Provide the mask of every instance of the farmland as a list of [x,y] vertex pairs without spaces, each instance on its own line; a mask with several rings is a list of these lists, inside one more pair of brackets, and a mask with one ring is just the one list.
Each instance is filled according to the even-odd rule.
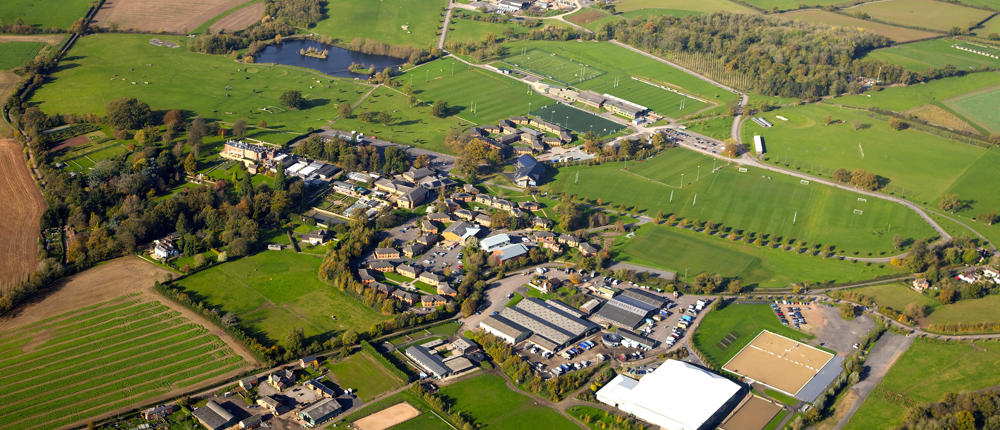
[[163,305],[134,295],[126,295],[105,302],[75,310],[13,330],[5,330],[0,340],[0,348],[3,352],[0,398],[8,406],[0,414],[0,426],[15,428],[56,428],[84,421],[107,412],[168,395],[223,376],[232,377],[248,367],[247,363],[220,340],[201,327]]
[[868,32],[885,36],[897,42],[907,42],[939,36],[937,33],[890,25],[862,19],[818,9],[806,9],[783,13],[777,16],[785,18],[816,24],[822,24],[851,29],[862,29]]
[[648,225],[640,227],[633,239],[617,239],[612,255],[618,260],[671,270],[690,280],[701,273],[718,273],[726,277],[739,277],[745,287],[768,288],[783,288],[794,282],[841,282],[866,279],[895,272],[892,268],[803,255],[791,252],[752,245],[742,242],[735,242],[683,229]]
[[75,20],[83,18],[93,2],[89,0],[63,0],[55,1],[25,0],[4,0],[0,5],[0,23],[12,23],[18,18],[22,19],[24,23],[41,28],[53,28],[68,29]]
[[37,55],[38,53],[46,44],[41,42],[30,42],[12,41],[10,42],[0,42],[0,71],[13,69],[21,66],[27,63]]
[[106,28],[116,28],[156,33],[161,32],[183,33],[193,31],[203,23],[221,14],[246,2],[246,0],[176,0],[168,2],[152,0],[125,1],[105,2],[94,19],[94,24]]
[[[768,330],[774,333],[799,341],[806,342],[811,336],[781,324],[771,308],[765,304],[733,304],[707,314],[694,332],[692,340],[696,348],[704,354],[711,364],[720,367],[726,363],[763,330]],[[735,339],[726,346],[719,342],[731,334],[735,334]]]
[[951,46],[956,44],[967,45],[954,39],[944,38],[923,41],[881,48],[870,52],[865,57],[900,65],[915,72],[922,72],[932,68],[942,68],[948,65],[952,65],[959,69],[974,70],[984,67],[997,66],[1000,61],[972,53],[959,50]]
[[771,11],[787,10],[792,9],[797,9],[804,5],[805,6],[822,6],[833,5],[843,3],[843,0],[809,0],[805,1],[793,0],[746,0],[746,2],[764,10]]
[[[840,167],[848,170],[863,169],[888,179],[886,190],[925,203],[934,202],[966,171],[967,167],[985,154],[984,148],[955,141],[912,129],[897,131],[893,130],[882,120],[868,116],[867,112],[819,104],[782,109],[762,115],[775,125],[767,129],[748,121],[742,130],[744,142],[751,141],[753,135],[758,134],[764,137],[770,162],[829,177]],[[777,120],[777,115],[785,117],[789,121]],[[833,122],[826,126],[827,117]]]
[[361,331],[386,318],[336,288],[322,283],[317,277],[320,258],[287,251],[268,251],[209,268],[176,282],[188,292],[196,294],[206,302],[220,307],[224,312],[233,312],[247,330],[271,344],[284,340],[292,328],[301,328],[307,338],[314,336],[322,338],[330,334],[350,329]]
[[[684,149],[667,151],[647,160],[630,163],[626,171],[623,163],[607,163],[597,166],[577,166],[561,168],[548,188],[552,190],[585,197],[594,201],[612,202],[646,211],[650,216],[658,211],[683,217],[693,221],[711,221],[734,229],[769,234],[772,241],[793,239],[813,244],[836,245],[838,253],[884,255],[892,250],[891,238],[896,234],[916,239],[933,237],[933,231],[911,211],[902,206],[879,199],[859,199],[855,193],[817,184],[803,184],[798,179],[750,168],[742,173],[735,167]],[[620,193],[623,189],[632,191],[626,194]]]
[[971,23],[982,21],[990,16],[991,12],[959,5],[931,0],[885,0],[887,1],[865,3],[857,6],[845,9],[848,13],[864,12],[876,20],[939,31],[948,31],[953,27],[968,28]]
[[342,0],[331,0],[326,3],[327,18],[317,23],[310,31],[347,43],[356,38],[369,39],[392,45],[406,45],[419,48],[430,48],[436,44],[438,30],[443,19],[444,8],[448,1],[404,0],[362,1]]
[[[320,127],[336,116],[336,106],[343,101],[355,103],[369,88],[351,81],[331,79],[311,71],[271,65],[246,65],[234,62],[228,57],[192,53],[185,46],[187,38],[161,35],[160,39],[180,44],[181,48],[172,49],[150,45],[148,35],[118,34],[99,34],[85,37],[78,41],[58,71],[51,76],[55,79],[35,92],[32,100],[46,113],[95,113],[102,116],[106,103],[118,97],[135,97],[150,104],[154,110],[183,109],[202,115],[210,120],[235,121],[242,118],[252,125],[265,120],[273,130],[303,132],[309,127]],[[297,111],[280,107],[279,97],[282,92],[293,89],[301,91],[312,107]]]
[[620,0],[615,3],[617,11],[623,12],[627,12],[645,9],[662,9],[685,10],[708,13],[720,11],[725,11],[733,13],[756,13],[755,10],[736,3],[724,0]]
[[214,18],[212,23],[208,27],[209,32],[216,33],[223,31],[230,33],[241,30],[259,21],[265,12],[265,6],[263,2],[254,2],[249,4],[239,6],[234,10],[227,11],[224,15]]
[[413,87],[415,96],[429,104],[443,99],[458,116],[477,123],[491,123],[515,115],[520,115],[528,110],[530,101],[538,105],[550,100],[532,91],[527,85],[496,73],[468,66],[452,58],[446,58],[425,64],[410,71],[397,79]]
[[1000,346],[995,342],[942,342],[918,338],[893,366],[883,380],[861,406],[845,428],[850,430],[891,427],[896,427],[902,422],[908,407],[941,400],[950,392],[963,392],[991,387],[1000,384],[1000,375],[994,370],[1000,363]]
[[946,101],[946,104],[981,126],[993,133],[1000,133],[1000,109],[997,109],[997,101],[1000,100],[1000,86],[966,95],[952,100]]
[[928,82],[906,86],[885,88],[879,91],[871,91],[864,94],[838,97],[832,101],[837,104],[860,107],[876,107],[902,113],[921,106],[941,104],[974,92],[1000,87],[1000,74],[994,73],[973,73],[959,77],[953,77],[935,80]]
[[0,167],[3,177],[0,181],[0,196],[3,196],[3,204],[0,204],[0,215],[5,221],[0,226],[0,258],[4,263],[0,272],[0,291],[6,292],[6,288],[26,279],[29,273],[33,272],[37,265],[40,222],[40,218],[46,207],[44,198],[33,180],[26,164],[21,145],[13,140],[0,138]]
[[926,318],[925,322],[933,329],[938,330],[932,326],[942,326],[951,323],[973,324],[980,323],[993,323],[1000,320],[996,312],[997,307],[1000,306],[1000,296],[996,295],[989,295],[982,298],[963,300],[954,303],[936,307]]
[[340,361],[326,365],[340,387],[353,388],[361,400],[367,402],[384,393],[403,386],[407,382],[394,373],[392,369],[388,369],[367,351],[363,349],[358,352]]
[[576,425],[553,410],[546,407],[539,406],[529,397],[508,387],[503,376],[487,374],[463,380],[442,388],[440,394],[449,398],[454,402],[453,408],[467,413],[475,418],[478,424],[498,428],[528,428],[563,429],[577,429]]
[[599,9],[585,8],[577,12],[566,17],[567,20],[583,26],[593,31],[599,31],[605,24],[612,23],[625,19],[667,15],[670,16],[679,17],[706,13],[703,11],[672,9],[641,9],[623,12],[613,15]]

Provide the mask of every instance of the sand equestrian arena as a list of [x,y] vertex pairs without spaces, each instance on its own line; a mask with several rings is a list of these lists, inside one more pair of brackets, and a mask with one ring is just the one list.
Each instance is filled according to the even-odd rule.
[[737,430],[760,429],[765,428],[772,418],[777,415],[782,408],[780,404],[757,396],[750,393],[737,407],[729,417],[718,428],[722,430]]
[[94,21],[96,25],[105,28],[110,28],[114,25],[121,29],[134,30],[148,32],[184,33],[192,31],[205,22],[245,2],[245,0],[173,0],[169,1],[157,0],[107,0],[98,12]]
[[360,419],[354,423],[355,427],[360,430],[383,430],[404,422],[420,415],[420,411],[415,408],[407,402],[403,402],[377,412]]
[[834,357],[832,354],[765,330],[758,335],[722,368],[794,396]]

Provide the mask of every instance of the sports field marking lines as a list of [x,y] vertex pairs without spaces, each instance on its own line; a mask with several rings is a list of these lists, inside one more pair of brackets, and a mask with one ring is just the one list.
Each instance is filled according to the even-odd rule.
[[862,160],[863,158],[864,160],[865,156],[862,145],[859,143],[858,145]]

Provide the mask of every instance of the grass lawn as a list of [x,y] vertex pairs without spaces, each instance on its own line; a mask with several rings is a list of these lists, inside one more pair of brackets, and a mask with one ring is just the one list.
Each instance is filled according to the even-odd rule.
[[[173,49],[149,45],[149,35],[121,34],[99,34],[85,37],[79,40],[47,84],[35,92],[32,101],[47,113],[95,113],[103,116],[105,104],[119,97],[135,97],[150,104],[154,110],[183,109],[202,115],[208,119],[232,122],[242,118],[252,125],[265,120],[273,131],[305,132],[308,127],[321,128],[337,116],[337,105],[344,100],[355,104],[369,88],[349,80],[333,79],[313,71],[274,65],[248,65],[235,62],[228,57],[193,53],[186,48],[187,38],[176,36],[163,36],[159,38],[180,44],[181,48]],[[280,107],[279,97],[285,90],[299,90],[312,106],[299,112]],[[405,106],[405,97],[396,106]],[[287,135],[286,141],[294,135]]]
[[804,239],[808,244],[834,245],[837,252],[863,255],[894,252],[891,238],[896,234],[915,239],[934,237],[934,231],[913,212],[901,205],[875,198],[859,201],[856,193],[817,184],[801,184],[798,179],[752,168],[740,173],[738,168],[685,149],[672,149],[644,161],[628,163],[628,170],[623,170],[624,163],[607,163],[596,166],[562,167],[548,186],[551,190],[637,207],[651,216],[661,210],[665,216],[672,214],[692,220],[709,221],[736,229],[772,235],[771,240]]
[[[775,125],[771,128],[764,128],[753,122],[745,122],[742,132],[744,142],[752,141],[753,135],[760,134],[765,140],[768,162],[800,169],[804,172],[830,177],[837,168],[864,169],[889,180],[885,190],[925,204],[935,202],[963,173],[973,163],[987,152],[984,148],[948,139],[912,129],[897,131],[891,130],[886,122],[869,116],[866,112],[823,104],[785,108],[762,115]],[[868,124],[866,128],[855,130],[855,124]],[[836,123],[828,125],[824,124],[827,116]],[[777,115],[785,117],[788,121],[778,120]]]
[[840,97],[833,99],[834,103],[851,106],[864,107],[875,107],[900,112],[904,112],[917,107],[960,97],[964,95],[982,90],[1000,86],[1000,73],[990,72],[974,73],[959,77],[952,77],[901,87],[895,87],[885,88],[879,91],[870,91],[863,94]]
[[383,364],[372,356],[369,352],[363,350],[335,363],[327,364],[327,367],[333,375],[335,382],[345,389],[353,388],[361,400],[367,402],[384,393],[401,387],[408,382],[401,379],[390,370],[385,368]]
[[[1000,162],[1000,148],[990,148],[985,154],[969,166],[958,179],[953,182],[946,192],[958,194],[961,199],[970,201],[970,208],[959,213],[967,216],[972,216],[991,211],[1000,211],[1000,195],[993,189],[983,184],[994,184],[1000,181],[1000,172],[997,168]],[[987,235],[989,231],[996,231],[998,225],[988,226],[976,222],[973,227]]]
[[782,409],[767,425],[763,430],[776,430],[778,425],[779,425],[787,414],[787,410]]
[[725,0],[620,0],[615,3],[616,11],[627,12],[643,9],[664,9],[685,10],[709,13],[720,11],[735,13],[757,13],[754,9],[735,3]]
[[[802,21],[815,24],[822,24],[851,29],[860,29],[887,37],[897,42],[906,42],[940,36],[937,33],[885,24],[868,20],[864,20],[850,16],[818,9],[804,9],[781,13],[780,17]],[[773,0],[754,0],[755,5],[758,2],[765,3]],[[792,0],[776,0],[781,2],[796,3]],[[830,3],[843,3],[837,0],[831,0]],[[794,3],[793,7],[798,6]]]
[[[975,34],[980,37],[987,37],[991,34],[995,33],[1000,34],[1000,16],[994,16],[994,17],[983,23],[979,28],[975,29]],[[1000,5],[994,5],[994,9],[1000,8]]]
[[317,336],[322,339],[329,334],[350,329],[362,331],[387,318],[335,288],[321,282],[316,276],[321,259],[313,256],[298,254],[290,250],[280,251],[266,251],[213,267],[178,281],[178,285],[209,303],[220,306],[222,310],[237,314],[242,325],[271,344],[283,342],[292,328],[303,328],[306,337]]
[[[813,337],[783,325],[767,304],[734,304],[711,312],[705,316],[695,331],[692,339],[696,347],[703,353],[710,363],[721,368],[727,362],[755,337],[765,329],[777,334],[796,340],[805,342]],[[736,339],[725,348],[721,347],[720,341],[731,333],[735,333]]]
[[[544,76],[550,76],[581,89],[611,94],[648,107],[663,115],[679,118],[717,103],[725,103],[735,100],[736,96],[695,77],[639,54],[606,42],[590,42],[533,41],[529,42],[514,42],[508,45],[509,56],[505,58],[506,63],[517,64]],[[698,98],[706,103],[632,79],[638,77]],[[683,110],[679,103],[684,99]]]
[[407,402],[420,411],[421,415],[392,427],[395,430],[451,430],[455,428],[441,417],[445,415],[439,411],[435,411],[418,395],[413,390],[407,389],[381,400],[365,405],[360,409],[351,411],[348,415],[342,417],[333,425],[341,427],[401,402]]
[[[465,17],[478,15],[485,16],[489,15],[462,9],[457,9],[453,12],[452,21],[448,27],[448,34],[446,38],[445,45],[458,42],[466,43],[471,42],[480,42],[486,39],[487,34],[492,33],[498,37],[503,37],[509,30],[516,34],[526,34],[533,28],[516,22],[505,22],[497,23],[473,20]],[[543,21],[539,29],[549,26],[560,28],[568,27],[567,24],[554,20]]]
[[135,405],[179,388],[189,388],[207,379],[247,367],[247,363],[220,340],[205,329],[159,303],[130,295],[72,311],[23,327],[5,330],[0,336],[0,399],[11,407],[0,410],[0,428],[62,428],[116,409]]
[[345,43],[357,38],[370,39],[392,45],[406,45],[419,48],[430,48],[436,45],[438,39],[437,34],[442,22],[447,0],[386,0],[374,1],[328,0],[325,6],[328,18],[318,22],[310,31],[330,37]]
[[733,241],[673,227],[648,225],[639,228],[635,237],[630,239],[618,238],[613,249],[615,259],[628,262],[675,271],[681,278],[692,279],[700,273],[719,273],[726,277],[739,277],[746,287],[754,286],[760,288],[783,288],[794,282],[841,282],[867,279],[896,272],[889,265],[871,265],[797,254],[793,252],[762,247]]
[[566,410],[567,413],[587,425],[589,429],[596,430],[611,429],[620,428],[616,416],[608,411],[592,406],[573,406]]
[[918,338],[893,366],[883,380],[861,406],[845,428],[850,429],[895,428],[902,423],[908,407],[941,400],[950,392],[958,393],[987,388],[1000,384],[1000,373],[994,371],[1000,363],[1000,344],[995,342],[955,343],[942,343],[932,340]]
[[936,308],[926,317],[925,322],[930,325],[936,325],[940,326],[949,323],[967,323],[972,324],[982,322],[996,322],[1000,317],[997,312],[998,307],[1000,307],[1000,295],[989,295],[982,298],[959,301],[951,304],[939,306]]
[[[997,67],[998,61],[987,57],[953,48],[952,45],[959,44],[965,46],[971,45],[954,39],[943,38],[904,44],[878,49],[871,52],[864,57],[900,65],[913,71],[922,72],[932,68],[942,68],[948,65],[952,65],[959,69],[974,70],[989,66]],[[933,2],[939,4],[952,6],[942,2]],[[874,4],[888,4],[887,2],[871,3]]]
[[873,298],[878,304],[888,306],[902,312],[906,306],[911,303],[916,303],[933,308],[939,306],[939,303],[930,297],[915,291],[907,283],[897,283],[856,288],[849,291]]
[[781,402],[787,405],[794,407],[799,403],[799,400],[785,394],[776,390],[770,389],[765,389],[764,392],[767,396],[773,399]]
[[533,102],[536,107],[552,100],[531,90],[528,86],[513,79],[499,74],[468,66],[452,58],[446,58],[427,63],[409,71],[396,79],[404,85],[413,85],[415,96],[429,105],[438,100],[446,101],[450,109],[460,117],[479,124],[493,123],[511,116],[521,115],[529,110],[529,103]]
[[692,130],[713,138],[725,141],[731,138],[731,128],[733,121],[733,117],[724,116],[716,118],[702,119],[682,123]]
[[57,28],[68,29],[73,22],[83,17],[93,2],[89,0],[4,0],[0,5],[0,22],[7,23],[12,23],[19,18],[26,24],[45,29],[50,28]]
[[540,428],[556,430],[561,429],[578,429],[576,425],[553,410],[533,404],[532,398],[508,387],[503,377],[493,374],[484,374],[455,383],[441,388],[440,393],[455,402],[453,407],[474,417],[477,424],[499,428]]
[[1000,133],[1000,109],[997,109],[1000,98],[1000,86],[991,89],[978,92],[961,97],[957,99],[945,102],[951,107],[971,120],[981,126],[987,129],[992,133]]
[[38,54],[38,52],[47,44],[40,42],[0,42],[0,70],[9,70],[26,64]]
[[968,28],[970,23],[982,21],[989,17],[991,12],[959,5],[931,0],[888,0],[879,2],[870,2],[843,10],[850,13],[864,12],[877,20],[940,31],[948,31],[953,27]]

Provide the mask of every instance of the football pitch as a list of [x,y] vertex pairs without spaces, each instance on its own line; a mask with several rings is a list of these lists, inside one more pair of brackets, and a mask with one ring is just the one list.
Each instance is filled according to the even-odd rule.
[[514,53],[503,60],[513,66],[566,85],[571,85],[602,76],[606,72],[592,65],[578,61],[566,56],[562,56],[556,53],[534,48],[522,48],[520,52]]
[[977,92],[946,102],[946,104],[981,126],[994,133],[1000,133],[1000,86],[991,89]]

